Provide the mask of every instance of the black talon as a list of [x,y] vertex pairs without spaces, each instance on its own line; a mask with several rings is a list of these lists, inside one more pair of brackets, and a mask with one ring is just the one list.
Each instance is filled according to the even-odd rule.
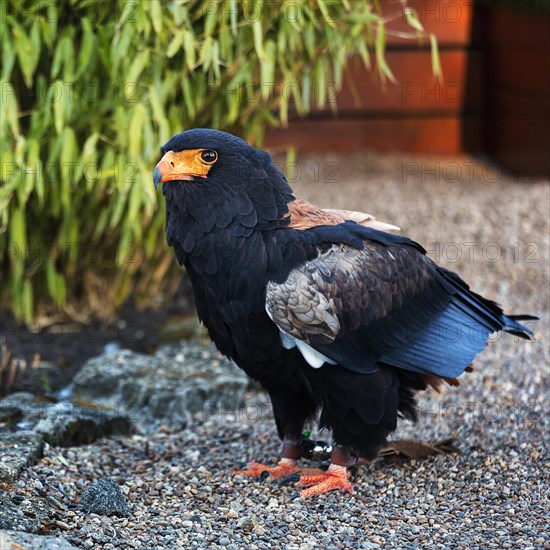
[[269,476],[270,475],[269,471],[265,470],[267,471],[263,471],[259,474],[258,479],[261,482],[265,481]]
[[300,481],[301,475],[297,473],[294,474],[291,474],[280,479],[279,481],[279,485],[286,485]]

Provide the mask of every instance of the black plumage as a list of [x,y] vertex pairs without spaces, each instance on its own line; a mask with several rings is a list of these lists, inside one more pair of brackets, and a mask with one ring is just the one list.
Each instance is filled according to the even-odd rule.
[[[271,398],[279,435],[289,442],[298,441],[305,422],[319,412],[321,425],[331,428],[341,462],[374,458],[389,433],[395,429],[398,415],[416,418],[414,393],[438,379],[453,379],[461,374],[484,347],[490,333],[501,330],[529,338],[532,333],[513,317],[505,315],[498,305],[472,292],[457,275],[435,265],[420,246],[407,238],[360,225],[354,221],[315,222],[293,221],[298,212],[296,199],[284,176],[272,165],[270,155],[229,134],[200,128],[177,134],[160,150],[165,156],[154,172],[155,185],[162,183],[166,201],[166,237],[180,264],[185,266],[192,283],[198,315],[218,349],[264,386]],[[198,170],[176,171],[181,153],[201,166],[204,151],[215,151],[217,161],[193,175]]]

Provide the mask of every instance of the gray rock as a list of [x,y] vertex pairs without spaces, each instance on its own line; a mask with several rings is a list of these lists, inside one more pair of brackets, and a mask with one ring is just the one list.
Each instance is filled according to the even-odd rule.
[[85,512],[108,516],[112,515],[123,516],[128,516],[130,511],[125,498],[116,482],[111,478],[102,478],[86,489],[81,498],[80,502]]
[[77,548],[64,539],[59,537],[37,535],[19,531],[5,530],[7,531],[0,531],[0,549],[7,549],[23,548],[27,550],[77,550]]
[[206,348],[196,343],[183,342],[162,347],[152,356],[121,350],[99,356],[88,361],[74,379],[73,402],[97,405],[128,414],[142,429],[149,430],[162,423],[171,426],[179,427],[193,413],[216,408],[227,408],[233,411],[241,402],[249,381],[247,376],[227,359],[221,358],[212,346]]
[[[91,443],[101,437],[113,435],[127,435],[135,432],[130,419],[125,415],[110,411],[77,407],[69,403],[44,404],[18,400],[18,394],[13,394],[0,401],[0,418],[9,423],[12,430],[16,429],[29,430],[41,435],[43,439],[52,445],[61,446],[71,446]],[[0,434],[0,442],[9,434]]]
[[59,403],[46,408],[43,416],[34,427],[35,431],[43,435],[45,440],[54,445],[66,447],[92,443],[99,438],[114,435],[128,435],[135,432],[131,420],[125,415],[110,411],[80,408],[66,403]]
[[29,392],[25,392],[17,392],[11,393],[6,397],[1,400],[0,401],[2,404],[11,402],[16,401],[20,403],[32,403],[36,401],[36,397],[33,393]]
[[25,409],[30,404],[36,403],[36,398],[32,393],[26,392],[15,392],[0,400],[0,422],[2,427],[0,431],[25,430],[31,429],[34,425],[26,423],[23,418]]
[[8,433],[0,434],[0,481],[5,482],[13,482],[18,478],[22,469],[35,463],[37,459],[42,456],[43,448],[43,440],[40,435],[32,432],[20,432],[18,433]]

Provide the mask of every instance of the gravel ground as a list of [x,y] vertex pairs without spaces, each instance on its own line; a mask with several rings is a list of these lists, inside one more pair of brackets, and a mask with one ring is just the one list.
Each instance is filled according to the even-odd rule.
[[[496,173],[494,167],[473,159],[411,159],[395,155],[360,154],[347,157],[308,157],[298,160],[302,175],[293,185],[298,194],[320,205],[364,210],[403,228],[403,233],[424,244],[438,262],[459,272],[474,289],[500,302],[508,312],[539,314],[536,342],[526,343],[511,336],[496,338],[475,363],[475,372],[462,377],[462,385],[438,395],[428,392],[419,396],[421,415],[419,424],[403,423],[397,435],[431,441],[454,435],[461,453],[396,464],[378,462],[354,471],[355,496],[331,493],[306,501],[291,499],[297,488],[230,475],[248,460],[274,461],[279,446],[265,396],[250,392],[244,409],[200,413],[183,431],[107,439],[93,445],[67,449],[49,448],[37,466],[25,472],[14,488],[28,498],[46,488],[57,501],[61,517],[52,530],[81,548],[118,548],[373,548],[390,546],[402,548],[550,548],[548,481],[548,354],[549,183],[517,181],[513,177]],[[76,503],[85,488],[102,476],[114,477],[127,497],[132,515],[121,518],[85,514]],[[325,180],[336,167],[335,181]]]

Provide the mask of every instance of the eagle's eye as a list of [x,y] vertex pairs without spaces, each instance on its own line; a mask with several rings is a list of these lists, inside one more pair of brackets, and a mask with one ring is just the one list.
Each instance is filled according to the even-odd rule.
[[215,163],[218,159],[218,155],[216,151],[212,150],[205,150],[203,151],[202,151],[200,156],[202,161],[206,164],[210,165]]

